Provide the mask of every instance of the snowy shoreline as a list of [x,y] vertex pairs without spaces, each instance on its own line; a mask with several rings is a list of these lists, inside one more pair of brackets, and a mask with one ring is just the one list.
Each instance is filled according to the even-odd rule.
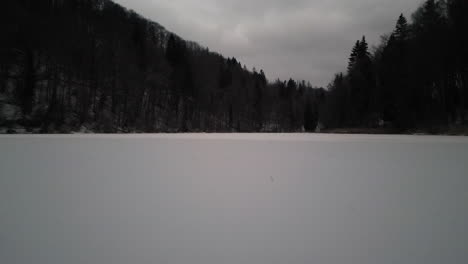
[[145,140],[156,140],[160,141],[169,140],[184,141],[188,142],[195,141],[230,141],[287,142],[315,142],[334,143],[353,142],[376,143],[381,142],[404,143],[468,143],[468,137],[448,135],[400,135],[390,134],[386,135],[382,134],[320,134],[316,133],[312,134],[302,133],[208,133],[183,133],[135,134],[87,134],[76,133],[72,134],[0,134],[0,142],[19,140],[57,140],[64,139],[73,141],[82,139],[87,140],[101,140],[105,141],[110,140],[134,140],[138,141]]

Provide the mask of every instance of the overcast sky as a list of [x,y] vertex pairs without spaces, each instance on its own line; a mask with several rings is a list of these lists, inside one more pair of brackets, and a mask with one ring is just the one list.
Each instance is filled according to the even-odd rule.
[[404,13],[408,18],[423,0],[274,0],[114,0],[118,3],[151,19],[187,40],[192,40],[228,57],[235,57],[250,68],[264,69],[269,79],[273,80],[277,78],[286,79],[290,78],[309,81],[316,86],[327,86],[335,72],[344,71],[351,48],[356,40],[366,35],[371,46],[377,44],[381,35],[392,30],[400,13]]

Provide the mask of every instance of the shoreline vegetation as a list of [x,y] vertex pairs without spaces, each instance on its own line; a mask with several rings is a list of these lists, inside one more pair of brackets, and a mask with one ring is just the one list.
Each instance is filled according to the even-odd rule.
[[415,134],[468,135],[468,24],[468,2],[464,0],[425,0],[409,18],[395,13],[395,30],[383,35],[376,47],[369,47],[366,37],[356,36],[357,41],[351,49],[346,72],[337,73],[327,87],[317,87],[305,80],[268,80],[262,69],[249,69],[235,58],[228,58],[168,31],[163,26],[109,0],[90,1],[86,0],[55,1],[43,0],[6,0],[1,3],[0,29],[5,37],[0,43],[0,133],[136,133],[237,132],[241,133],[264,132],[307,132],[367,134]]
[[143,131],[126,131],[122,130],[114,132],[93,131],[93,130],[87,127],[83,126],[79,129],[72,130],[72,129],[65,130],[65,129],[53,131],[42,131],[38,128],[28,128],[16,126],[15,128],[0,127],[0,135],[28,134],[33,135],[49,134],[62,135],[85,134],[106,134],[110,135],[115,134],[183,134],[187,133],[216,134],[218,133],[223,134],[234,134],[238,133],[243,134],[253,134],[258,133],[273,134],[277,133],[282,134],[330,134],[343,135],[347,134],[352,135],[403,135],[424,136],[428,135],[447,136],[468,136],[468,126],[462,126],[442,127],[427,129],[416,129],[404,131],[398,130],[394,128],[369,128],[363,127],[359,128],[353,127],[346,128],[326,129],[317,130],[312,132],[304,131],[254,131],[248,132],[226,131],[185,131],[187,132],[173,131],[147,132]]

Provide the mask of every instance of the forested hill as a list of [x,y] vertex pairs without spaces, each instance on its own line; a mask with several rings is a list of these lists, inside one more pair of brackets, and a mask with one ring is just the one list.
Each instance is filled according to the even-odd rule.
[[438,133],[468,127],[468,0],[427,0],[414,13],[410,19],[395,14],[396,27],[394,31],[384,35],[380,44],[375,48],[369,47],[365,37],[355,36],[358,40],[351,51],[347,72],[337,74],[327,89],[315,88],[303,81],[267,81],[263,70],[249,70],[234,58],[227,59],[192,42],[186,41],[153,22],[108,0],[4,0],[0,5],[0,26],[2,37],[0,44],[0,132],[69,132],[78,131],[101,132],[233,132],[271,132],[314,131],[317,126],[329,129],[353,128],[362,130],[375,129],[385,132],[421,131]]
[[108,0],[4,0],[1,4],[1,32],[5,37],[1,40],[0,125],[4,131],[63,132],[79,131],[114,132],[257,131],[298,131],[303,129],[314,130],[318,119],[318,103],[325,98],[325,89],[312,89],[309,83],[295,81],[268,83],[263,71],[248,70],[234,58],[227,59],[192,42],[185,41],[156,24]]
[[357,41],[351,52],[347,72],[336,75],[328,90],[326,110],[321,119],[329,127],[368,127],[378,125],[387,127],[397,132],[416,130],[435,133],[442,133],[464,129],[467,133],[468,103],[468,0],[453,0],[441,1],[427,0],[412,14],[411,23],[403,14],[398,17],[394,31],[382,37],[382,42],[371,53],[365,39]]

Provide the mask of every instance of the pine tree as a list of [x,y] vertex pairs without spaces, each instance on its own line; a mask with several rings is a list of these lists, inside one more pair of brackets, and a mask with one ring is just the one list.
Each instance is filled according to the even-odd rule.
[[393,32],[392,36],[394,36],[397,41],[406,41],[409,36],[409,30],[407,20],[402,13],[398,19],[395,31]]
[[350,81],[350,101],[352,109],[350,114],[352,125],[361,125],[366,120],[370,113],[371,107],[371,100],[374,90],[375,82],[374,84],[373,68],[370,54],[365,36],[363,36],[361,41],[358,41],[353,51],[356,50],[357,55],[351,69],[348,73],[348,78]]
[[366,59],[370,57],[370,54],[368,44],[366,41],[365,35],[364,37],[363,35],[362,39],[359,44],[358,49],[358,58],[359,60]]
[[361,45],[359,40],[358,40],[353,48],[349,59],[348,68],[348,72],[350,72],[354,67],[356,63],[358,57],[359,49]]

